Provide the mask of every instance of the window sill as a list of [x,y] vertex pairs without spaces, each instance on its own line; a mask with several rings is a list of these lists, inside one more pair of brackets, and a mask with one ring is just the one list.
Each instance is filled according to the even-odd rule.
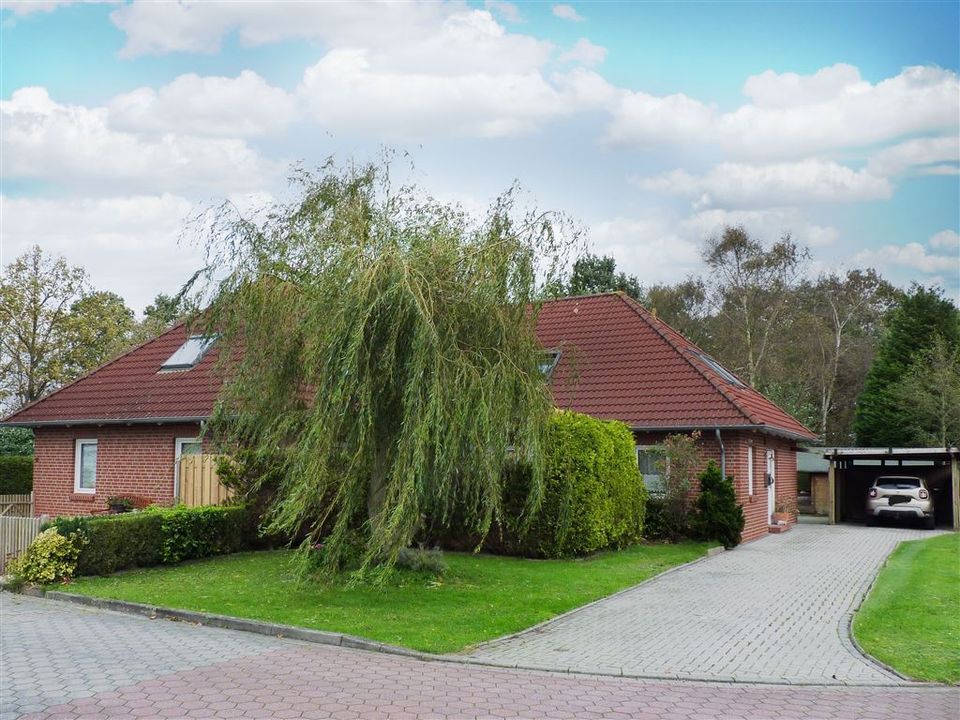
[[71,501],[76,502],[94,502],[96,495],[95,491],[93,492],[76,492],[72,493],[71,497]]

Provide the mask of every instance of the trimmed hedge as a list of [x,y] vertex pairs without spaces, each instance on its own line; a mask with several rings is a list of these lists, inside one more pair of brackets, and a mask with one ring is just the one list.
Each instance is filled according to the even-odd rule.
[[647,493],[637,466],[633,435],[627,426],[617,421],[603,421],[571,411],[557,411],[551,421],[546,449],[547,461],[544,494],[540,508],[526,532],[522,532],[519,499],[530,475],[522,468],[514,468],[505,481],[505,503],[508,519],[501,532],[493,531],[492,549],[534,557],[562,557],[586,554],[607,548],[622,547],[641,540],[643,530]]
[[84,540],[77,563],[76,575],[106,575],[122,569],[175,563],[186,560],[236,552],[253,545],[257,537],[248,510],[243,507],[206,506],[159,509],[152,508],[139,512],[103,516],[58,518],[49,524],[65,537],[77,531]]
[[25,455],[0,455],[0,494],[29,494],[33,488],[33,457]]

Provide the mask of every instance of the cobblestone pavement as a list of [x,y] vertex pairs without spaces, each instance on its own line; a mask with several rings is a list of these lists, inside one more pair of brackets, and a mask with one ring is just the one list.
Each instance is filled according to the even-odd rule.
[[770,536],[661,577],[577,611],[524,634],[483,645],[471,654],[473,658],[507,666],[655,677],[673,677],[720,680],[830,684],[887,684],[903,682],[861,655],[852,644],[848,629],[850,618],[863,599],[885,558],[900,541],[931,536],[929,532],[907,529],[800,525],[783,534]]
[[0,597],[2,658],[0,696],[3,718],[71,718],[310,718],[408,720],[419,718],[619,718],[627,720],[742,718],[953,720],[960,715],[960,689],[940,687],[873,688],[770,686],[738,684],[651,681],[494,668],[440,661],[427,662],[399,656],[261,637],[240,632],[184,625],[3,593]]

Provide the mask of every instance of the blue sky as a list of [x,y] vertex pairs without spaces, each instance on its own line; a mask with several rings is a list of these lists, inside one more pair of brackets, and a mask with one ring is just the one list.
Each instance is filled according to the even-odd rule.
[[3,116],[2,261],[7,262],[34,242],[87,268],[96,286],[118,292],[139,310],[158,292],[175,290],[199,262],[199,251],[181,238],[185,220],[194,210],[225,197],[248,207],[282,196],[289,163],[319,164],[327,155],[372,157],[383,144],[412,153],[416,179],[437,196],[479,210],[516,179],[542,207],[564,210],[586,225],[593,250],[609,253],[645,283],[672,282],[700,269],[698,253],[703,239],[731,222],[771,241],[788,231],[812,250],[811,274],[872,265],[899,284],[941,284],[953,298],[960,294],[960,182],[958,178],[960,3],[389,3],[147,3],[87,4],[49,1],[38,3],[3,2],[0,88]]

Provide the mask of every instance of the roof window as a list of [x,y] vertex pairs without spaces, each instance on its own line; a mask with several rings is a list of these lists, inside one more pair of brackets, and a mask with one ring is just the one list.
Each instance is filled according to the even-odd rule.
[[218,338],[218,335],[192,335],[162,364],[160,371],[188,370],[196,366],[213,346]]
[[744,383],[710,356],[703,353],[695,353],[700,360],[706,364],[709,368],[723,379],[733,385],[740,387],[745,387]]
[[547,379],[551,378],[552,373],[559,361],[561,353],[557,350],[543,352],[539,365],[539,369],[542,375]]

